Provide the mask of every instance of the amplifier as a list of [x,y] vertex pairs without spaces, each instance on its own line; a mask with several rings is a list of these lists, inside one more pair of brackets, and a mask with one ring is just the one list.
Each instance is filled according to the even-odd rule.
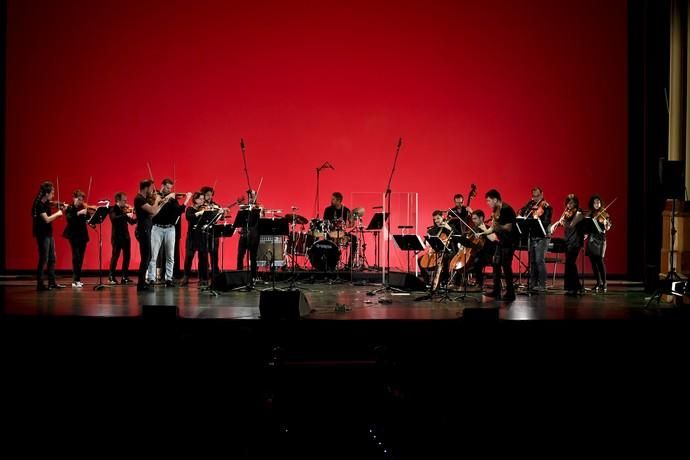
[[283,254],[284,248],[284,237],[281,235],[260,235],[259,247],[257,257],[257,266],[262,267],[270,267],[272,258],[274,261],[274,267],[280,267],[284,266]]

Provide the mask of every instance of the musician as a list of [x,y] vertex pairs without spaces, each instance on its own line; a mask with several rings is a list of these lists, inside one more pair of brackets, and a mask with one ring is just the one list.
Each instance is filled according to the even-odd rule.
[[[497,238],[495,234],[478,237],[483,239],[483,244],[474,254],[474,258],[472,268],[472,272],[475,278],[478,287],[483,290],[484,276],[484,270],[486,266],[491,265],[493,256],[495,252]],[[471,219],[474,232],[479,233],[489,230],[485,223],[485,213],[481,210],[476,210],[471,212]]]
[[577,296],[581,291],[582,287],[580,283],[577,265],[577,259],[584,242],[584,238],[579,225],[584,217],[579,207],[579,200],[577,196],[573,194],[568,194],[565,200],[566,209],[557,222],[552,225],[551,232],[558,226],[563,226],[565,233],[566,255],[564,280],[566,295],[571,296]]
[[592,232],[589,236],[586,251],[586,255],[589,257],[593,272],[596,278],[597,282],[593,289],[594,292],[607,292],[607,284],[606,269],[604,260],[606,251],[606,234],[610,229],[612,225],[610,217],[600,196],[595,194],[589,200],[587,217],[596,219],[602,232]]
[[[57,283],[55,275],[55,264],[56,260],[55,243],[53,236],[52,222],[64,215],[60,208],[53,214],[51,207],[51,200],[53,200],[55,193],[55,188],[51,182],[46,181],[40,185],[38,194],[35,199],[32,206],[32,233],[36,240],[38,252],[37,275],[37,291],[46,291],[52,289],[64,288],[65,286]],[[48,278],[48,287],[43,283],[44,267],[46,267]]]
[[88,217],[88,210],[84,203],[85,193],[80,190],[73,191],[73,203],[66,208],[65,213],[67,222],[63,232],[63,237],[69,240],[72,254],[72,265],[73,275],[72,288],[78,288],[84,287],[81,281],[81,273],[85,251],[89,238],[87,226]]
[[186,193],[184,203],[180,204],[177,200],[176,195],[172,190],[174,184],[171,179],[165,178],[161,184],[160,196],[164,197],[162,203],[160,211],[152,217],[151,244],[151,258],[147,277],[150,282],[155,282],[156,276],[156,263],[161,246],[164,244],[165,272],[165,286],[170,287],[174,286],[173,276],[174,260],[175,238],[175,225],[180,216],[184,211],[191,198],[191,193]]
[[[220,238],[214,235],[213,241],[209,238],[207,241],[207,252],[210,259],[212,273],[220,273],[219,262],[219,246]],[[213,199],[215,192],[214,188],[210,186],[205,186],[200,189],[200,191],[204,196],[204,205],[209,209],[216,207],[219,208],[219,206]]]
[[243,206],[239,209],[249,211],[249,217],[246,225],[239,229],[240,237],[238,243],[237,266],[237,270],[243,270],[244,266],[244,259],[248,250],[249,254],[251,275],[252,279],[257,278],[257,257],[260,240],[259,231],[259,225],[261,214],[261,207],[256,203],[257,193],[255,190],[247,190],[247,204]]
[[[432,237],[439,237],[443,234],[449,236],[453,233],[453,229],[444,218],[442,210],[435,210],[432,214],[433,224],[427,228],[427,238]],[[442,266],[440,276],[440,280],[444,282],[447,280],[449,271],[449,264],[454,254],[452,246],[449,241],[447,244],[447,249],[441,262]],[[437,259],[432,255],[429,261],[431,264],[431,268],[422,266],[422,275],[425,279],[426,282],[430,282],[430,277],[436,269],[437,263],[436,264]],[[420,258],[419,262],[422,262],[423,258]]]
[[451,226],[454,227],[454,232],[460,233],[464,233],[466,229],[463,224],[458,221],[457,218],[460,217],[463,221],[467,222],[470,220],[471,208],[464,205],[464,196],[459,193],[454,195],[454,207],[449,209],[448,214],[448,219],[455,224]]
[[195,192],[192,197],[192,206],[188,207],[185,212],[185,216],[187,221],[187,232],[185,258],[184,267],[184,276],[180,286],[188,286],[194,254],[198,254],[199,285],[205,285],[208,281],[208,257],[206,245],[203,236],[201,228],[197,226],[205,209],[203,206],[204,200],[204,195],[200,192]]
[[152,218],[159,213],[164,203],[161,195],[154,193],[153,180],[142,180],[139,186],[139,192],[135,198],[134,203],[137,224],[135,230],[135,236],[139,242],[140,262],[138,272],[138,278],[137,291],[149,291],[151,287],[146,281],[146,276],[151,259],[152,247],[151,249]]
[[[531,235],[530,251],[528,255],[530,262],[530,283],[531,289],[538,291],[545,291],[547,274],[545,257],[548,246],[549,239],[547,235],[538,235]],[[527,218],[535,218],[540,220],[547,234],[551,223],[553,210],[549,203],[545,200],[543,192],[540,187],[534,187],[531,191],[531,199],[520,209],[520,216]]]
[[[343,194],[339,192],[333,192],[331,198],[331,205],[325,208],[323,214],[323,219],[332,223],[342,219],[344,227],[343,230],[345,233],[345,228],[351,227],[353,224],[353,216],[350,209],[343,205]],[[350,265],[354,264],[354,259],[356,255],[358,242],[356,236],[353,234],[348,234],[351,244],[349,260]],[[343,235],[344,238],[347,235]]]
[[[502,299],[509,302],[515,300],[512,266],[512,261],[517,241],[515,229],[516,213],[510,205],[502,201],[500,193],[494,188],[485,193],[486,202],[492,210],[492,224],[490,228],[479,233],[479,235],[487,235],[496,234],[498,238],[492,262],[494,283],[493,290],[484,294],[488,297]],[[506,284],[506,293],[501,298],[501,280],[502,276]]]
[[115,275],[118,261],[121,253],[123,254],[121,284],[129,284],[131,281],[128,276],[128,271],[131,254],[131,241],[129,231],[129,225],[134,225],[136,221],[133,216],[132,211],[128,209],[127,200],[127,195],[123,192],[117,192],[114,197],[115,203],[109,210],[109,218],[112,226],[111,237],[112,252],[109,270],[109,284],[118,284]]

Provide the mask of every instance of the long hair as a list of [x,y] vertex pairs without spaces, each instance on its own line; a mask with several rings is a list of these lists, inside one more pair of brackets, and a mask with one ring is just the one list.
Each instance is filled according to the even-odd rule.
[[594,202],[595,200],[599,200],[601,204],[601,208],[605,208],[605,204],[604,202],[598,194],[595,194],[590,197],[588,204],[588,208],[592,211],[594,211]]

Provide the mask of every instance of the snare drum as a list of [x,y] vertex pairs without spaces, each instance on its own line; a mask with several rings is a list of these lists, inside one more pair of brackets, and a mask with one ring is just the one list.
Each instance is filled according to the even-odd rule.
[[315,240],[313,236],[308,232],[304,231],[302,232],[298,232],[290,233],[286,241],[286,248],[285,252],[290,255],[301,256],[306,255],[308,248],[312,245]]

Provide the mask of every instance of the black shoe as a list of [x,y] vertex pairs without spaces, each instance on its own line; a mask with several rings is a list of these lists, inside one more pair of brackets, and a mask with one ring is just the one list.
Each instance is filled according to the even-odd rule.
[[113,285],[114,285],[118,284],[117,280],[113,277],[109,277],[108,282],[108,284]]
[[608,285],[604,284],[600,287],[600,292],[603,293],[607,293],[607,286]]
[[152,286],[150,284],[146,283],[138,283],[137,286],[137,291],[140,292],[150,292],[154,290]]
[[508,292],[506,292],[506,294],[500,299],[506,302],[511,302],[515,301],[516,297],[514,292],[512,291]]
[[46,291],[49,291],[50,289],[49,287],[42,283],[38,284],[37,283],[36,290],[40,292]]
[[175,283],[171,280],[166,280],[165,283],[165,287],[175,287]]
[[67,287],[58,283],[53,283],[49,285],[49,289],[63,289]]
[[183,278],[179,285],[182,287],[184,287],[188,286],[189,282],[189,280],[186,276],[185,278]]
[[565,296],[571,297],[575,297],[579,294],[577,293],[579,292],[570,290],[565,292]]
[[120,282],[120,283],[124,285],[133,283],[132,282],[132,280],[128,278],[122,278]]

